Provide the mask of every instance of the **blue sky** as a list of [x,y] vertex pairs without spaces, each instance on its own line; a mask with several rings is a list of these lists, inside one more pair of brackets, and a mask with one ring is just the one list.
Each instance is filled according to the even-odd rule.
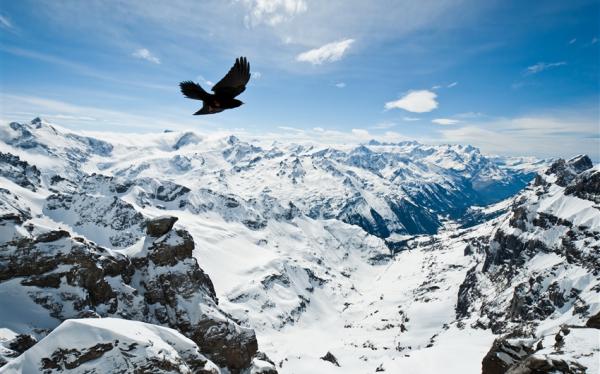
[[[24,1],[0,2],[0,120],[4,124],[10,121],[27,121],[39,114],[54,123],[74,129],[137,132],[189,129],[257,134],[278,133],[285,137],[350,142],[374,138],[391,141],[413,139],[431,143],[471,143],[491,153],[546,157],[586,153],[600,161],[599,86],[599,35],[600,1],[448,1],[260,0],[203,1]],[[181,97],[177,82],[192,79],[208,88],[228,71],[236,56],[248,56],[254,77],[240,98],[247,105],[214,116],[191,116],[201,104]]]

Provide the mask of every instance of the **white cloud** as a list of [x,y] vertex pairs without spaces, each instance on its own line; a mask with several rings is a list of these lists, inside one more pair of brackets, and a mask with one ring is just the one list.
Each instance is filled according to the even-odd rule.
[[559,61],[561,62],[555,62],[551,63],[541,62],[538,63],[530,66],[525,69],[524,75],[531,75],[539,73],[545,70],[557,67],[566,65],[567,63],[563,61]]
[[256,26],[262,23],[272,26],[291,20],[296,15],[306,12],[307,8],[307,3],[303,0],[242,0],[249,12],[244,19],[245,24],[248,28]]
[[352,129],[351,131],[353,135],[354,135],[360,138],[366,139],[371,137],[371,136],[368,131],[369,130],[361,129]]
[[338,88],[344,88],[346,87],[346,83],[344,82],[339,82],[334,85]]
[[574,38],[570,40],[569,43],[570,44],[574,44],[577,40],[578,39]]
[[[82,105],[40,97],[0,94],[0,100],[3,104],[0,108],[0,116],[2,120],[23,121],[23,112],[31,112],[38,116],[57,121],[57,125],[80,128],[85,120],[85,129],[95,129],[103,131],[112,131],[121,132],[125,129],[142,129],[156,132],[157,130],[169,128],[180,129],[198,126],[203,123],[201,119],[182,118],[184,111],[165,111],[165,108],[147,108],[143,114],[137,114],[132,111],[121,111],[97,107]],[[29,121],[31,118],[24,119]]]
[[278,126],[279,129],[287,131],[300,132],[304,132],[304,130],[303,129],[287,126]]
[[213,86],[214,84],[215,83],[205,78],[201,75],[199,75],[198,78],[198,80],[208,86]]
[[464,113],[460,113],[453,116],[456,117],[464,119],[470,119],[482,117],[484,116],[484,114],[480,112],[462,112]]
[[253,73],[252,71],[251,76],[253,79],[257,79],[257,80],[261,78],[262,77],[262,73],[258,71],[254,72]]
[[388,129],[396,126],[396,123],[390,122],[382,122],[370,127],[373,129]]
[[397,142],[411,139],[402,134],[392,131],[386,131],[385,133],[376,135],[372,134],[366,129],[353,129],[350,131],[345,131],[326,129],[319,127],[311,129],[299,129],[282,126],[278,128],[284,131],[272,132],[264,132],[248,134],[238,134],[240,137],[250,135],[255,139],[267,142],[278,141],[288,141],[300,144],[303,143],[328,145],[339,144],[360,144],[372,139],[388,142]]
[[528,116],[473,123],[466,125],[440,129],[440,142],[446,142],[462,144],[471,144],[481,148],[484,152],[497,154],[546,157],[571,157],[577,154],[586,153],[596,161],[600,159],[600,153],[598,133],[598,113],[593,111],[587,112],[583,109],[576,112],[562,113],[558,112],[540,116]]
[[13,27],[13,25],[9,18],[5,16],[1,15],[0,16],[0,27],[7,29],[12,29]]
[[416,117],[410,117],[406,116],[402,118],[404,122],[405,121],[410,122],[418,121],[421,119]]
[[353,43],[355,39],[346,39],[339,41],[326,44],[318,48],[307,51],[300,54],[296,57],[296,61],[308,62],[314,65],[322,64],[324,62],[331,62],[340,60]]
[[447,85],[447,88],[451,88],[456,86],[458,83],[459,82],[454,81],[456,82],[453,82]]
[[156,64],[160,64],[160,59],[155,56],[147,49],[146,48],[142,48],[133,52],[131,56],[148,61]]
[[436,118],[438,119],[434,119],[430,122],[437,124],[442,125],[452,125],[456,124],[460,122],[459,120],[444,118]]
[[426,90],[419,90],[415,91],[411,91],[400,99],[385,103],[385,110],[394,109],[403,109],[410,112],[421,113],[430,112],[438,107],[438,102],[436,101],[437,95],[436,93]]
[[441,88],[441,85],[435,85],[430,88],[433,90],[437,90]]

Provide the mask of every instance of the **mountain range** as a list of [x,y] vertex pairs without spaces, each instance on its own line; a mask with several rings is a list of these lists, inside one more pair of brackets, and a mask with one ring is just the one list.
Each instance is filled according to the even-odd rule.
[[0,372],[76,372],[287,373],[442,372],[457,373],[594,373],[599,371],[600,305],[600,169],[586,156],[550,160],[486,155],[469,145],[428,145],[415,142],[387,143],[373,140],[363,144],[298,143],[185,132],[128,135],[74,132],[37,118],[29,123],[12,123],[0,126],[0,295],[4,301],[0,315]]

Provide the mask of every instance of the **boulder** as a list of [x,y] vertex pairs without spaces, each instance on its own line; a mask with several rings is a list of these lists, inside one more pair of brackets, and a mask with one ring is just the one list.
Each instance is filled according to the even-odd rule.
[[177,217],[169,216],[161,216],[156,218],[152,219],[147,222],[146,231],[147,234],[154,237],[159,237],[165,234],[170,231],[175,223],[178,219]]
[[320,357],[320,359],[326,361],[330,362],[336,366],[340,367],[340,365],[337,360],[337,359],[331,352],[327,352],[323,357]]

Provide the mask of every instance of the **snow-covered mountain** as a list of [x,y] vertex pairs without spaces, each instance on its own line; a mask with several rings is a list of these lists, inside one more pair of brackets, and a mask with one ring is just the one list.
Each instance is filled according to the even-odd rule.
[[[576,372],[580,366],[598,371],[594,339],[598,340],[600,215],[600,171],[585,157],[549,163],[531,159],[488,157],[472,146],[431,146],[413,142],[350,145],[296,144],[177,132],[129,136],[114,134],[77,134],[37,119],[28,124],[13,123],[0,127],[0,292],[12,304],[0,308],[0,355],[11,363],[0,370],[22,370],[33,367],[61,371],[76,360],[82,373],[100,360],[107,365],[97,372],[141,365],[135,355],[157,357],[152,345],[166,346],[165,367],[181,372],[218,372],[220,366],[234,372],[433,372],[481,372],[498,373],[546,364]],[[76,336],[81,329],[81,345],[61,344],[65,336]],[[116,340],[137,345],[130,354]],[[89,340],[90,334],[102,335],[102,343]]]

